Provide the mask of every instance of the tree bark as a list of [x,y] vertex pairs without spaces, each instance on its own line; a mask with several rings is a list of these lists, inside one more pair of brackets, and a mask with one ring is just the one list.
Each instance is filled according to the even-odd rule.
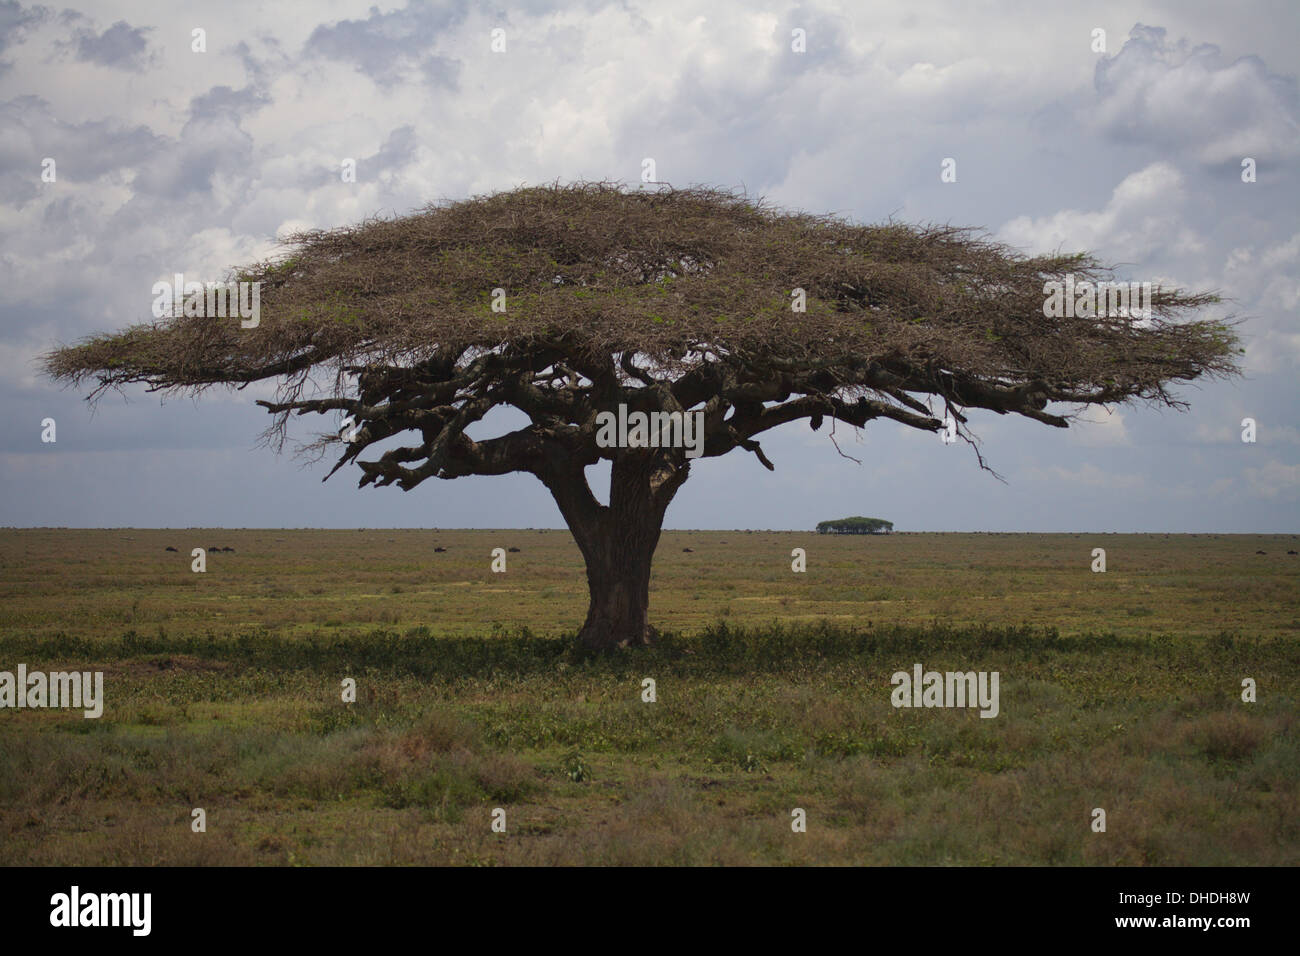
[[660,522],[643,513],[616,514],[609,512],[599,535],[583,549],[586,562],[590,601],[587,617],[578,635],[579,643],[590,650],[606,651],[621,647],[645,646],[653,642],[655,634],[648,621],[649,585],[653,555],[660,535]]
[[614,461],[611,472],[610,505],[601,505],[591,492],[581,466],[554,468],[540,475],[555,499],[583,555],[586,565],[590,599],[587,617],[578,634],[578,643],[590,651],[605,652],[624,647],[644,646],[653,642],[656,633],[648,621],[650,568],[668,504],[688,474],[689,462],[674,462],[666,453],[626,453]]

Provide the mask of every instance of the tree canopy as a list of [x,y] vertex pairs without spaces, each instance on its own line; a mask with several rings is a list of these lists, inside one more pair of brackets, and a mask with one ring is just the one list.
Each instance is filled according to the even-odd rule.
[[[271,259],[232,271],[226,279],[261,283],[261,318],[255,329],[230,319],[173,316],[90,338],[45,356],[48,374],[70,383],[95,382],[91,396],[135,382],[168,393],[273,380],[279,385],[266,438],[282,444],[291,414],[338,412],[357,422],[351,442],[327,433],[314,447],[341,452],[333,470],[355,461],[364,484],[413,488],[427,479],[530,471],[547,485],[584,552],[592,591],[648,588],[593,573],[593,566],[621,563],[648,581],[649,563],[623,552],[654,550],[663,513],[692,465],[679,448],[610,447],[596,441],[597,416],[624,404],[633,411],[703,412],[703,458],[742,448],[772,468],[755,435],[805,417],[816,430],[826,418],[856,427],[878,418],[937,432],[948,416],[968,441],[967,411],[980,408],[1064,428],[1079,411],[1048,406],[1146,401],[1182,408],[1172,384],[1236,372],[1237,339],[1227,321],[1191,320],[1188,315],[1218,300],[1213,294],[1156,289],[1149,318],[1113,314],[1044,316],[1045,282],[1108,282],[1114,273],[1087,253],[1028,257],[968,229],[943,225],[857,224],[840,217],[783,210],[740,193],[708,188],[642,190],[608,182],[531,187],[427,207],[415,214],[290,235]],[[621,607],[583,626],[588,642],[635,643],[638,624],[610,623]],[[528,423],[502,435],[471,437],[468,431],[497,406],[514,406]],[[614,463],[608,506],[593,496],[583,469],[604,458]]]

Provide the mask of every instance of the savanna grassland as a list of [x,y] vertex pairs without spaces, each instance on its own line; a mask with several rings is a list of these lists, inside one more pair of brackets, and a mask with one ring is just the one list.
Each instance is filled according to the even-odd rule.
[[[657,648],[589,660],[568,641],[586,614],[586,583],[580,555],[567,531],[19,530],[0,530],[0,670],[103,670],[107,702],[100,720],[58,710],[0,710],[0,864],[1159,864],[1294,865],[1300,861],[1300,555],[1295,535],[973,535],[819,536],[813,533],[665,532],[652,581],[652,618],[664,634]],[[928,670],[998,670],[1002,713],[982,720],[975,710],[892,708],[890,675],[920,662]],[[192,547],[235,549],[206,555],[206,573],[190,571]],[[511,548],[505,574],[489,569],[495,547]],[[791,549],[807,549],[807,573],[791,573]],[[357,703],[341,702],[341,680],[356,678]],[[190,831],[194,807],[207,811],[207,833]],[[794,807],[807,811],[807,833],[791,832]],[[1089,829],[1095,807],[1107,810],[1106,833]],[[1258,682],[1258,702],[1241,701],[1245,677]],[[1095,547],[1106,549],[1107,572],[1090,571]],[[507,832],[491,832],[491,812],[505,809]],[[656,680],[657,702],[642,702],[644,678]]]

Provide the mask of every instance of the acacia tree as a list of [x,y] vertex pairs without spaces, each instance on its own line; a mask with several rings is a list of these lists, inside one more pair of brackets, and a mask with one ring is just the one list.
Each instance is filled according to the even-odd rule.
[[[1235,374],[1236,339],[1228,323],[1184,318],[1217,297],[1156,289],[1148,318],[1113,314],[1044,317],[1045,281],[1102,282],[1113,273],[1087,254],[1027,257],[966,229],[945,226],[859,225],[838,217],[788,212],[733,192],[702,188],[643,192],[606,182],[519,189],[425,208],[414,215],[294,234],[272,258],[228,274],[227,280],[261,282],[261,316],[256,329],[220,318],[172,316],[54,350],[43,358],[48,374],[74,384],[96,382],[88,398],[134,382],[168,394],[271,380],[276,399],[260,401],[274,416],[264,438],[282,448],[291,414],[330,413],[355,421],[354,435],[321,434],[308,448],[342,451],[329,476],[351,461],[361,470],[360,485],[415,487],[427,479],[531,472],[550,490],[585,559],[591,603],[578,639],[594,650],[649,642],[649,572],[666,510],[691,471],[685,448],[601,447],[596,416],[603,412],[703,412],[703,458],[743,449],[773,469],[755,436],[795,420],[856,426],[881,418],[922,430],[952,429],[971,444],[966,412],[980,408],[1063,428],[1089,405],[1141,401],[1185,408],[1167,389],[1174,381]],[[489,411],[503,405],[523,411],[528,423],[497,436],[469,435]],[[593,495],[584,470],[604,459],[612,463],[607,505]]]

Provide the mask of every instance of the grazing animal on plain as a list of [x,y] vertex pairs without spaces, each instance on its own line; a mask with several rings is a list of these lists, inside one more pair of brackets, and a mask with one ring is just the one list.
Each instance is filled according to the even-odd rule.
[[506,550],[511,553],[519,553],[521,549],[517,547],[510,547]]
[[447,549],[443,547],[435,547],[435,553],[441,553],[446,552]]
[[167,546],[165,550],[168,552],[178,552],[178,549],[172,546]]
[[686,553],[693,553],[694,549],[687,547],[688,548],[683,548],[683,552]]

